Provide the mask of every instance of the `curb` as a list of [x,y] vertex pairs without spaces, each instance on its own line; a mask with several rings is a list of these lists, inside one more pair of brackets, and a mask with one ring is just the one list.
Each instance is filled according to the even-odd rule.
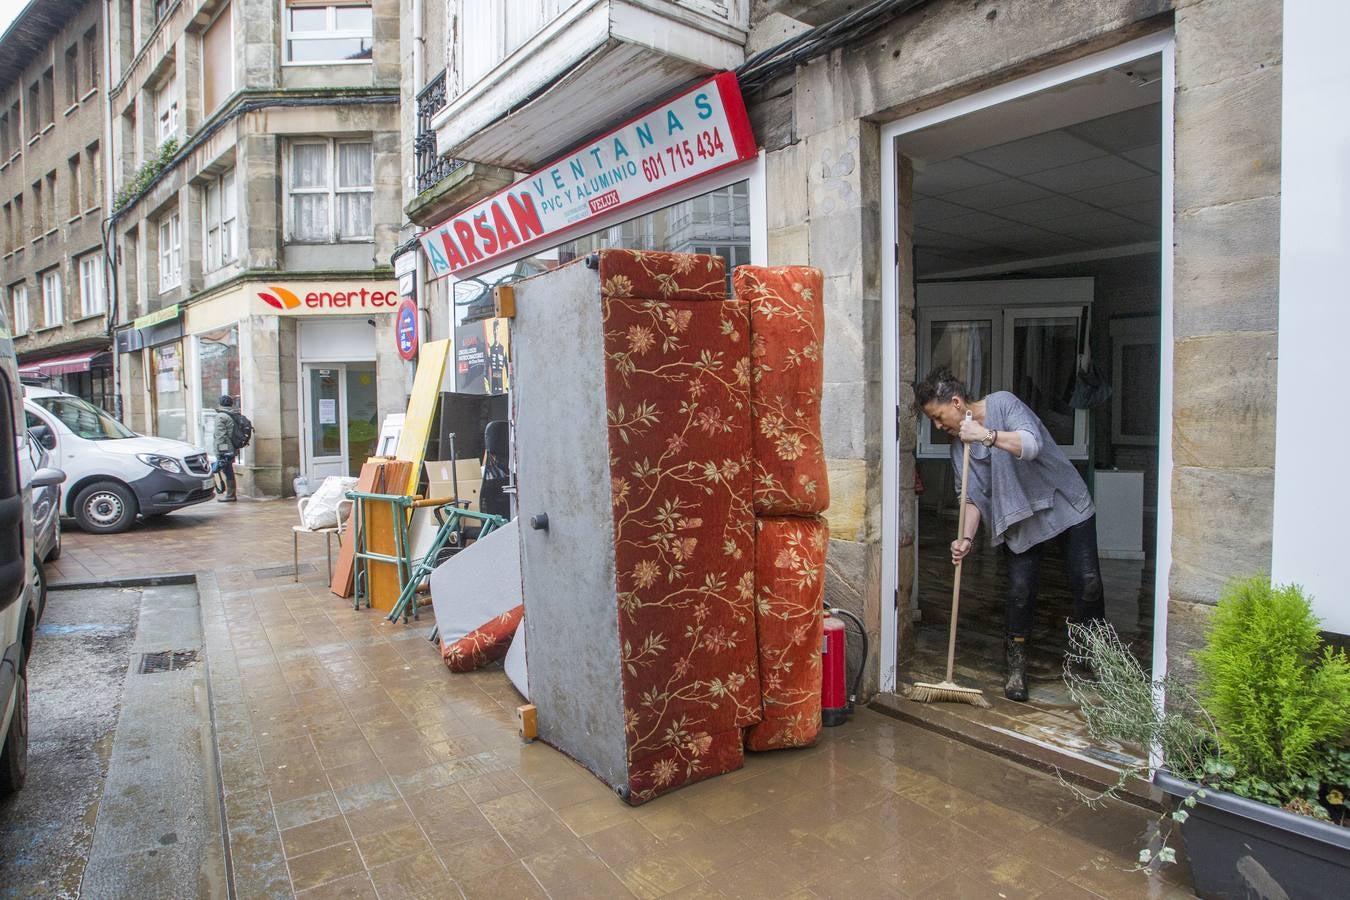
[[77,581],[48,582],[47,590],[82,590],[106,588],[141,587],[194,584],[198,581],[195,573],[167,573],[169,574]]

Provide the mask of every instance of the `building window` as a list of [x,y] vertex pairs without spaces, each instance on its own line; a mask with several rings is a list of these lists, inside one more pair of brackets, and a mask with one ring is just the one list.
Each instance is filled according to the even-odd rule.
[[322,140],[297,142],[291,145],[289,174],[290,184],[290,236],[295,241],[320,242],[370,240],[373,236],[372,209],[373,185],[373,144],[368,141],[343,141]]
[[25,238],[24,221],[24,203],[22,193],[13,198],[14,215],[14,229],[12,233],[12,241],[13,249],[17,251],[23,248]]
[[104,270],[102,253],[92,253],[80,258],[79,263],[81,306],[81,316],[99,315],[105,312]]
[[82,213],[82,208],[84,189],[82,174],[82,157],[78,153],[68,159],[68,218],[73,219],[79,217]]
[[164,292],[181,284],[181,232],[179,214],[175,212],[168,215],[161,220],[158,227],[160,270],[160,291]]
[[53,170],[47,174],[45,193],[48,208],[45,213],[45,222],[49,233],[56,230],[59,222],[58,213],[57,190],[57,173]]
[[44,327],[50,327],[62,324],[63,320],[63,301],[61,277],[59,268],[53,268],[41,275]]
[[46,209],[43,194],[43,184],[40,179],[32,184],[31,189],[33,201],[33,230],[32,237],[35,241],[46,233],[46,225],[45,221]]
[[27,285],[20,283],[11,287],[9,291],[12,309],[12,322],[15,335],[27,334],[29,327],[28,292]]
[[83,202],[85,211],[93,210],[101,206],[101,181],[100,152],[99,144],[95,142],[86,148],[86,170],[87,176],[84,180],[84,195]]
[[22,137],[22,131],[21,112],[19,100],[16,99],[11,106],[8,114],[10,137],[10,145],[11,151],[8,157],[12,157],[21,152],[23,142]]
[[372,58],[372,12],[370,4],[318,4],[294,0],[289,0],[284,18],[285,62],[293,63],[369,62]]
[[158,22],[164,17],[175,4],[178,0],[155,0],[155,21]]
[[84,70],[85,74],[84,93],[93,90],[98,86],[100,70],[100,62],[101,48],[99,44],[96,28],[91,28],[83,34],[83,51],[85,58]]
[[178,126],[178,101],[176,91],[176,78],[171,78],[158,89],[155,95],[155,111],[157,119],[157,128],[158,144],[162,145],[176,134]]
[[232,22],[232,9],[228,4],[202,35],[202,67],[203,111],[208,115],[218,108],[234,90],[234,66]]
[[40,108],[41,104],[41,81],[35,81],[29,86],[26,107],[26,120],[27,130],[30,136],[36,136],[41,128]]
[[7,161],[13,153],[13,145],[11,139],[9,112],[0,113],[0,163]]
[[73,107],[78,103],[79,95],[79,77],[78,44],[73,44],[66,50],[64,75],[65,87],[65,102],[67,107]]
[[203,205],[203,231],[206,236],[205,255],[206,271],[212,271],[236,259],[235,230],[237,203],[235,189],[234,171],[230,170],[207,185]]
[[42,110],[45,116],[42,124],[47,125],[55,122],[55,81],[53,68],[47,68],[42,77]]

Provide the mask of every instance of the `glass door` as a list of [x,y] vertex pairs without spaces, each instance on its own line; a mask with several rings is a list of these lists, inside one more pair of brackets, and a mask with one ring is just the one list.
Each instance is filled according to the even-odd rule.
[[348,469],[345,474],[354,475],[359,473],[363,464],[375,451],[379,433],[379,423],[376,381],[376,367],[374,362],[354,362],[345,364],[345,411]]
[[346,401],[346,364],[305,364],[302,379],[304,390],[304,418],[302,425],[306,476],[312,483],[330,475],[348,476],[347,430],[344,426]]
[[1079,361],[1081,313],[1078,309],[1050,308],[1007,309],[1004,314],[1005,345],[1009,348],[1004,358],[1004,387],[1024,401],[1038,416],[1068,457],[1074,459],[1086,459],[1088,450],[1086,410],[1075,409],[1071,402]]

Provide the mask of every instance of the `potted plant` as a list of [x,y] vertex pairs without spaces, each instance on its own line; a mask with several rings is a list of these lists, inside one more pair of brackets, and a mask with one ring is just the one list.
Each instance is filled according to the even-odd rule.
[[[1140,866],[1174,861],[1175,851],[1167,845],[1171,826],[1179,825],[1191,863],[1194,886],[1201,897],[1326,897],[1345,893],[1350,882],[1350,819],[1345,813],[1350,787],[1350,664],[1344,652],[1325,646],[1309,604],[1298,586],[1272,586],[1268,578],[1258,576],[1229,584],[1215,610],[1204,648],[1195,654],[1199,677],[1194,691],[1174,677],[1155,684],[1107,625],[1071,626],[1071,659],[1088,662],[1090,677],[1066,670],[1070,690],[1095,736],[1132,741],[1161,751],[1163,767],[1152,774],[1155,784],[1178,802],[1160,821],[1159,847],[1141,851]],[[1123,772],[1118,786],[1145,771]],[[1158,709],[1157,697],[1166,696],[1166,709]]]

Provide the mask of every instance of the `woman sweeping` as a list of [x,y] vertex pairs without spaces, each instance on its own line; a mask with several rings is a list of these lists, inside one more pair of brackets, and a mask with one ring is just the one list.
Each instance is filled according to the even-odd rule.
[[1042,557],[1049,542],[1062,540],[1067,574],[1072,589],[1075,619],[1080,622],[1104,619],[1103,592],[1096,541],[1095,507],[1086,485],[1036,414],[1011,392],[993,392],[981,400],[973,400],[967,387],[946,368],[935,369],[916,388],[915,404],[941,430],[960,441],[952,444],[952,458],[960,497],[962,442],[970,445],[970,468],[964,534],[950,544],[953,565],[970,553],[981,522],[988,522],[991,546],[1003,546],[1009,579],[1005,604],[1006,696],[1015,701],[1026,701],[1026,643],[1032,631]]

